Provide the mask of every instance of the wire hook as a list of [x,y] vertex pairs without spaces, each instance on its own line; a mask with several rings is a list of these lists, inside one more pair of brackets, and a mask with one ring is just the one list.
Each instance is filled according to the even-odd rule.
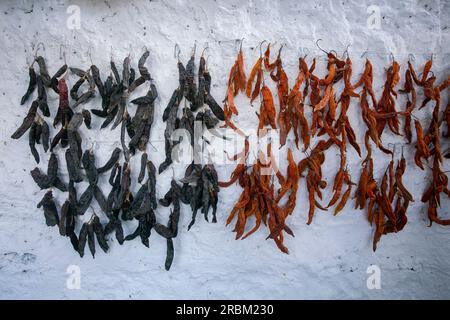
[[206,44],[206,45],[202,51],[201,56],[201,57],[205,57],[204,56],[205,51],[209,51],[209,47],[207,43]]
[[260,42],[259,47],[260,57],[262,57],[262,45],[266,42],[268,41],[266,40],[264,40]]
[[352,44],[348,44],[344,52],[343,53],[343,57],[342,55],[343,59],[345,55],[347,59],[348,57],[349,59],[349,49],[351,45]]
[[315,43],[316,45],[319,49],[320,50],[328,55],[330,53],[326,51],[320,47],[318,43],[320,43],[318,42],[323,40],[319,38]]
[[196,52],[197,42],[197,40],[194,40],[194,45],[193,50],[191,56],[195,56]]
[[368,53],[368,50],[367,49],[361,54],[360,58],[361,58],[365,57]]
[[36,48],[35,52],[34,57],[37,57],[37,54],[41,46],[43,50],[46,51],[45,46],[43,42],[39,42],[36,47]]
[[87,53],[91,63],[92,66],[93,64],[91,53],[92,47],[90,44],[87,51]]
[[179,43],[175,43],[174,50],[174,58],[175,58],[179,59],[177,60],[180,61],[179,55],[180,57],[181,50],[178,44]]
[[392,62],[395,62],[396,61],[393,52],[392,54],[392,50],[390,53],[390,57],[392,60]]
[[240,38],[240,44],[239,51],[243,50],[242,49],[242,45],[245,38],[244,36],[241,40]]
[[63,44],[60,45],[59,55],[60,59],[64,58],[64,62],[66,65],[66,51],[67,50],[62,51],[63,46],[66,49],[66,46]]

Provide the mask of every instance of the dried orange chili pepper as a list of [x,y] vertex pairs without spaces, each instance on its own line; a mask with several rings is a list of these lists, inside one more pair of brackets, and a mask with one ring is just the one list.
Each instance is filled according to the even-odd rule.
[[[254,66],[253,66],[249,76],[246,88],[246,94],[249,99],[251,97],[252,89],[253,82],[255,78],[259,73],[260,68],[261,70],[262,57],[259,57],[257,61]],[[256,87],[255,85],[255,89],[256,91]]]

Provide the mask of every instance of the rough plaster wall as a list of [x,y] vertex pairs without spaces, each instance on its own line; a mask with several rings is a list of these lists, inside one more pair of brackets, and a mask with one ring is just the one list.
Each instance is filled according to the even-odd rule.
[[[112,238],[110,253],[99,252],[94,260],[87,254],[83,260],[72,249],[68,240],[60,237],[56,228],[45,227],[42,211],[35,208],[43,194],[32,181],[29,172],[35,165],[29,150],[26,137],[16,142],[8,138],[22,120],[27,108],[18,104],[27,86],[26,62],[32,57],[31,45],[41,41],[46,45],[45,55],[51,74],[62,64],[59,53],[61,44],[65,45],[68,64],[85,68],[91,65],[86,50],[92,46],[92,59],[106,77],[111,51],[117,62],[131,51],[134,65],[146,44],[151,53],[147,63],[160,93],[155,114],[157,121],[152,130],[152,140],[156,150],[148,146],[149,157],[158,165],[163,159],[161,137],[165,125],[160,121],[163,109],[177,83],[176,61],[173,57],[173,46],[177,42],[182,50],[181,57],[185,62],[196,39],[199,47],[209,46],[209,66],[213,79],[212,93],[218,100],[224,96],[228,70],[234,61],[240,38],[245,37],[244,51],[247,71],[259,55],[258,44],[263,39],[287,44],[283,54],[284,65],[292,82],[296,75],[298,56],[305,46],[311,55],[320,56],[317,72],[324,76],[326,64],[323,54],[314,46],[315,39],[322,38],[321,46],[342,52],[349,43],[355,78],[362,72],[364,58],[359,58],[366,49],[374,65],[375,86],[379,97],[384,79],[384,68],[389,64],[391,51],[402,65],[402,77],[409,52],[415,54],[415,65],[420,66],[434,53],[434,71],[440,81],[449,74],[449,1],[249,1],[134,1],[3,1],[0,5],[0,72],[2,79],[0,83],[0,156],[0,298],[237,298],[295,299],[300,298],[449,298],[450,274],[449,229],[439,226],[427,227],[426,208],[419,200],[429,178],[429,169],[422,173],[412,162],[413,146],[404,148],[409,163],[404,180],[416,199],[408,211],[409,222],[402,232],[383,237],[376,253],[371,252],[373,230],[367,223],[364,211],[354,211],[350,202],[338,217],[318,211],[312,225],[306,226],[307,210],[304,181],[300,184],[297,207],[288,222],[297,237],[285,239],[291,255],[281,254],[271,241],[266,241],[267,231],[263,228],[245,241],[235,241],[231,226],[225,227],[224,222],[240,192],[237,186],[221,190],[217,224],[208,224],[200,218],[190,232],[186,231],[190,218],[189,207],[182,206],[181,230],[175,241],[175,260],[170,272],[164,271],[165,240],[152,234],[149,249],[136,240],[121,246]],[[98,131],[100,121],[94,117],[92,132],[82,129],[86,148],[94,141],[98,164],[104,162],[118,141],[119,129]],[[241,128],[256,128],[257,119],[246,99],[241,97],[236,100],[240,113],[237,123]],[[66,289],[66,268],[73,264],[81,267],[81,290]],[[381,267],[382,290],[367,290],[367,269],[372,263]],[[74,4],[81,8],[81,30],[71,30],[66,27],[67,7]],[[365,128],[357,104],[353,101],[348,115],[362,144]],[[381,30],[372,30],[367,27],[367,7],[377,4],[381,17]],[[325,179],[331,183],[337,168],[337,150],[328,151],[324,171]],[[355,181],[359,175],[360,157],[349,147],[348,162]],[[168,188],[172,173],[170,169],[158,177],[158,196],[162,196]],[[381,177],[389,158],[375,151],[375,176]],[[219,178],[226,179],[234,167],[218,165]],[[432,107],[418,113],[427,127]],[[49,91],[49,103],[54,115],[58,97]],[[387,133],[383,137],[384,143],[404,141]],[[39,149],[42,160],[40,167],[45,169],[48,156]],[[169,210],[158,209],[158,219],[166,219]],[[441,212],[445,215],[449,208],[449,200],[444,199]],[[59,149],[58,154],[63,173],[65,169],[63,153]],[[67,195],[55,191],[60,205]],[[176,166],[175,175],[181,176],[185,166]],[[98,107],[100,99],[96,98],[86,108]],[[127,234],[135,228],[133,222],[124,227]],[[404,107],[404,97],[398,99],[399,109]],[[299,160],[305,156],[296,150],[295,157]],[[286,148],[282,148],[280,157],[285,160]],[[138,168],[136,156],[132,166]],[[283,160],[281,166],[284,172],[286,164]],[[75,79],[69,76],[69,86]]]

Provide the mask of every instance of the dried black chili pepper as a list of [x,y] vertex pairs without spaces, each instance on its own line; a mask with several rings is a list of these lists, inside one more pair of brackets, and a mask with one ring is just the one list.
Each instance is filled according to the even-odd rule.
[[[104,121],[101,126],[101,130],[102,129],[106,127],[113,121],[117,114],[118,110],[118,108],[116,104],[115,108],[113,108],[111,112],[108,112],[106,117]],[[92,110],[92,111],[95,115],[94,110]]]
[[[74,183],[72,180],[69,184],[69,199],[65,202],[61,211],[62,212],[64,208],[65,221],[63,222],[64,234],[69,237],[74,250],[78,251],[78,238],[75,232],[75,216],[77,215],[76,208],[76,191],[74,187]],[[62,213],[61,214],[61,220],[62,220],[63,213]],[[60,220],[60,228],[61,226],[61,222]],[[62,231],[60,229],[60,234]]]
[[148,70],[145,66],[145,63],[150,54],[148,50],[145,50],[145,51],[141,57],[138,62],[138,69],[140,74],[145,80],[150,81],[152,80],[151,76]]
[[205,98],[205,102],[209,107],[213,113],[219,120],[224,121],[225,119],[223,110],[211,95],[210,93],[206,93]]
[[114,122],[111,128],[111,130],[115,129],[123,120],[125,116],[126,112],[127,98],[127,93],[124,92],[122,97],[120,99],[118,106],[117,114]]
[[145,177],[146,168],[147,164],[148,156],[146,152],[143,152],[141,156],[140,167],[140,171],[138,177],[138,182],[141,183]]
[[84,249],[87,241],[88,231],[88,223],[84,222],[80,230],[78,240],[79,240],[78,245],[78,250],[80,257],[83,257],[84,255]]
[[50,115],[50,111],[48,107],[47,98],[47,92],[45,89],[43,81],[41,76],[37,76],[36,82],[37,84],[38,92],[38,96],[37,100],[39,104],[39,108],[44,116],[49,117]]
[[119,73],[115,64],[114,61],[111,60],[110,63],[111,70],[114,76],[115,80],[117,84],[121,83],[121,81]]
[[37,138],[36,135],[38,124],[35,122],[34,121],[31,127],[30,126],[29,135],[29,144],[30,150],[37,164],[40,161],[39,154],[35,146]]
[[50,80],[50,86],[54,91],[54,92],[58,94],[59,93],[58,84],[58,78],[62,76],[67,70],[68,68],[67,64],[64,64],[64,65],[60,67]]
[[165,268],[168,272],[169,271],[173,261],[174,257],[174,249],[173,242],[172,238],[168,238],[166,242],[167,242],[167,248],[165,264]]
[[[113,166],[111,171],[109,180],[108,181],[111,186],[114,186],[114,180],[116,176],[116,174],[120,165],[119,162],[116,162]],[[99,174],[100,172],[100,167],[98,170]]]
[[179,105],[181,101],[182,93],[180,95],[180,89],[176,89],[173,93],[170,99],[168,104],[163,113],[163,117],[162,117],[164,122],[168,120],[171,110],[174,108],[178,109]]
[[45,153],[49,148],[49,142],[50,136],[49,127],[47,123],[42,119],[40,119],[41,124],[42,128],[41,136],[41,140]]
[[202,203],[203,189],[203,187],[200,183],[193,188],[193,195],[191,199],[191,203],[190,204],[192,212],[192,216],[190,224],[188,226],[188,232],[190,229],[195,223],[196,216],[198,211],[201,207]]
[[135,69],[134,70],[131,66],[130,69],[130,74],[128,84],[128,88],[134,81],[136,76]]
[[81,195],[78,200],[76,209],[77,215],[84,215],[84,214],[89,207],[91,203],[94,196],[94,187],[90,185],[86,188],[86,189]]
[[161,174],[164,170],[168,168],[173,161],[172,158],[172,150],[175,145],[181,141],[172,141],[172,136],[173,132],[177,129],[177,120],[178,106],[175,106],[170,109],[169,115],[166,122],[166,128],[164,133],[165,143],[165,153],[166,157],[163,163],[160,164],[159,169],[159,174]]
[[43,207],[44,213],[45,218],[47,226],[54,226],[59,224],[59,219],[57,210],[53,197],[52,191],[51,190],[46,193],[45,194],[41,201],[37,204],[37,208],[39,208]]
[[93,216],[87,225],[87,238],[88,246],[93,258],[95,258],[95,251],[96,253],[95,244],[95,236],[93,223],[92,221],[94,216]]
[[66,220],[68,213],[70,209],[70,201],[68,200],[66,200],[61,208],[59,223],[58,228],[59,226],[59,232],[61,236],[66,236]]
[[141,76],[142,77],[139,77],[132,82],[128,88],[128,92],[130,93],[134,91],[136,88],[145,83],[145,78]]
[[69,142],[69,141],[67,128],[63,127],[58,132],[53,138],[50,145],[50,151],[54,151],[53,150],[59,143],[61,143],[61,147],[66,148]]
[[126,120],[122,122],[121,128],[120,139],[122,148],[124,153],[124,157],[126,162],[129,162],[130,158],[130,150],[131,148],[134,152],[134,146],[131,145],[131,140],[129,145],[130,149],[127,146],[125,142],[125,134],[128,121],[128,114],[126,111],[125,116],[125,118]]
[[37,144],[41,144],[42,127],[42,125],[38,117],[36,120],[36,125],[35,142]]
[[154,107],[153,103],[148,106],[148,112],[146,121],[144,123],[144,129],[141,135],[138,143],[138,147],[140,151],[145,151],[147,146],[147,144],[150,138],[150,133],[154,118]]
[[65,153],[66,164],[68,172],[69,178],[71,180],[78,183],[79,182],[83,181],[83,177],[81,173],[81,171],[79,167],[79,163],[78,159],[74,158],[74,153],[69,149],[67,149]]
[[98,168],[97,171],[100,174],[108,171],[116,165],[119,159],[121,153],[121,149],[116,147],[113,151],[110,157],[106,163],[101,167]]
[[92,220],[93,230],[97,239],[97,241],[102,250],[103,250],[106,254],[109,249],[109,247],[106,240],[103,227],[97,215],[94,214],[93,221]]
[[186,66],[186,87],[184,93],[185,98],[190,102],[193,103],[195,102],[195,98],[197,93],[197,86],[195,82],[195,48]]
[[51,85],[51,78],[49,75],[45,61],[45,59],[41,56],[37,56],[35,59],[35,60],[38,64],[39,68],[39,73],[42,78],[42,80],[46,87],[50,87]]
[[86,72],[85,75],[86,80],[88,81],[89,87],[86,92],[82,93],[79,97],[77,97],[76,101],[72,106],[72,108],[75,108],[81,104],[85,104],[87,102],[95,96],[95,92],[96,84],[93,76],[88,72]]
[[21,99],[21,103],[19,104],[23,105],[28,99],[34,91],[36,87],[37,83],[37,77],[34,69],[33,66],[30,66],[29,69],[29,82],[28,87],[25,93]]
[[95,166],[95,159],[94,155],[93,150],[86,150],[83,154],[82,158],[82,162],[88,181],[91,186],[95,186],[97,184],[98,180],[98,172]]
[[79,89],[83,84],[86,80],[86,78],[84,75],[82,78],[78,79],[70,90],[70,96],[73,100],[77,101],[79,99],[78,92]]
[[22,123],[16,131],[12,134],[11,138],[14,139],[18,139],[31,127],[35,120],[38,106],[38,102],[34,101],[30,107],[28,112]]
[[94,196],[103,212],[107,212],[108,210],[108,206],[107,201],[101,189],[96,185],[94,187]]
[[82,110],[83,119],[85,124],[88,129],[91,129],[91,114],[89,110],[85,109]]
[[104,86],[100,76],[100,72],[97,66],[93,65],[91,65],[90,70],[91,71],[93,80],[101,96],[103,97],[105,93]]
[[154,211],[157,207],[156,196],[156,169],[154,165],[151,161],[147,161],[147,170],[148,174],[147,187],[149,195],[152,208]]
[[150,88],[146,94],[145,96],[139,97],[129,102],[138,105],[150,104],[154,102],[158,95],[156,88],[156,86],[152,83]]

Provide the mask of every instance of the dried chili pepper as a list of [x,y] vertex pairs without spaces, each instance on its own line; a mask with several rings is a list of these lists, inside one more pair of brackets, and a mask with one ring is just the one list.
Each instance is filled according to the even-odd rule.
[[38,106],[38,102],[34,101],[30,107],[28,112],[22,123],[16,131],[12,134],[11,138],[14,139],[19,139],[33,124],[35,119]]
[[35,89],[37,84],[37,77],[34,69],[33,66],[29,66],[28,70],[29,72],[29,82],[28,87],[24,95],[22,96],[20,104],[23,105],[28,99],[31,96]]
[[91,114],[89,110],[85,109],[82,110],[83,119],[85,124],[88,129],[91,129]]
[[106,163],[101,167],[97,168],[98,175],[99,174],[109,171],[114,165],[116,165],[119,159],[121,152],[120,148],[115,148],[112,153],[110,157]]
[[29,146],[32,154],[37,164],[40,161],[39,154],[35,146],[35,145],[37,142],[37,136],[38,124],[35,122],[34,121],[31,127],[30,126],[29,135]]
[[59,219],[57,209],[54,200],[53,195],[51,190],[44,195],[44,196],[42,200],[38,203],[37,208],[39,208],[43,207],[45,217],[47,226],[54,226],[59,224]]
[[146,152],[144,152],[141,157],[141,161],[140,165],[141,165],[139,174],[138,178],[138,182],[141,183],[145,177],[146,167],[148,159],[148,156]]
[[45,61],[45,59],[41,56],[37,56],[34,60],[38,63],[40,76],[41,76],[45,86],[50,87],[51,85],[51,79],[49,75]]
[[33,179],[38,186],[42,189],[46,189],[52,187],[52,186],[64,192],[67,191],[66,185],[62,182],[58,176],[58,161],[55,154],[52,153],[48,162],[47,174],[42,174],[38,167],[34,169],[30,172]]

